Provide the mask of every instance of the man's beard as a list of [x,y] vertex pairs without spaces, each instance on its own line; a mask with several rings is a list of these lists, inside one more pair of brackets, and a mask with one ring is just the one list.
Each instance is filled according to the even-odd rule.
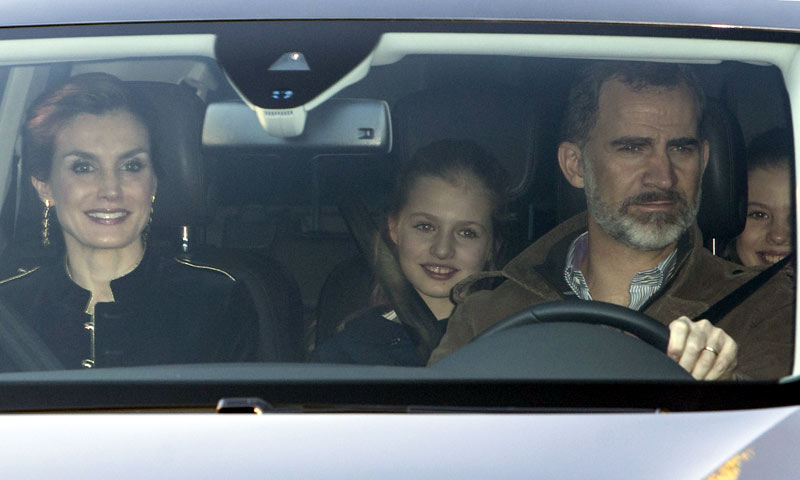
[[[695,221],[699,207],[700,185],[698,184],[694,202],[690,205],[685,195],[673,190],[660,190],[645,192],[627,198],[618,206],[610,205],[601,198],[589,159],[584,159],[584,177],[588,211],[594,220],[608,235],[632,249],[649,251],[662,249],[675,242]],[[671,212],[661,211],[635,214],[628,212],[628,206],[658,201],[667,201],[676,203],[676,209]]]

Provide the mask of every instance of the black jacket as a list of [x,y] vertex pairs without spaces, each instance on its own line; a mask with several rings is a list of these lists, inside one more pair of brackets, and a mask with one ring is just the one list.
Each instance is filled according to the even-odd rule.
[[[319,346],[312,355],[312,362],[375,365],[411,366],[425,366],[425,359],[421,358],[412,339],[403,325],[397,321],[389,320],[382,315],[390,309],[385,306],[380,306],[371,309],[346,324],[343,330]],[[435,325],[443,335],[447,325],[447,319],[436,321]]]
[[[79,368],[92,356],[92,337],[88,322],[94,321],[94,367],[106,367],[210,362],[250,361],[259,359],[257,340],[258,325],[252,302],[245,289],[229,274],[221,269],[191,263],[149,249],[137,268],[130,273],[111,282],[115,302],[96,303],[94,318],[85,312],[91,295],[72,281],[67,275],[64,258],[52,259],[41,265],[22,268],[14,275],[0,281],[0,303],[17,313],[39,336],[66,369]],[[14,362],[8,351],[0,351],[0,371],[14,370]]]

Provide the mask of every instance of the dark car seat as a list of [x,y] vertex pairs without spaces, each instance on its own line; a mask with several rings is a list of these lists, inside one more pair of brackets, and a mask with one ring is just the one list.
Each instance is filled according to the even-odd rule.
[[[417,149],[437,140],[450,139],[463,139],[475,142],[492,154],[505,169],[510,180],[510,193],[512,202],[521,198],[529,189],[534,177],[534,152],[545,145],[544,131],[534,119],[540,114],[539,104],[535,103],[529,92],[505,87],[482,89],[479,96],[474,89],[452,88],[433,88],[415,92],[398,100],[392,108],[393,161],[395,168],[411,157]],[[374,279],[368,263],[361,256],[340,262],[330,273],[320,293],[316,317],[316,343],[321,344],[334,334],[348,316],[368,307]],[[509,253],[513,254],[524,245],[533,220],[526,207],[518,215],[517,230],[508,232],[505,238]]]
[[701,204],[698,214],[698,225],[703,233],[705,246],[713,251],[717,251],[717,246],[734,238],[742,232],[746,223],[747,197],[747,174],[745,141],[740,124],[733,114],[719,101],[709,100],[706,106],[702,131],[710,146],[709,159],[703,178]]
[[212,218],[214,210],[213,183],[209,173],[209,166],[201,150],[202,125],[205,114],[205,105],[192,89],[185,86],[151,82],[129,82],[130,86],[147,100],[154,112],[152,140],[154,153],[160,160],[161,169],[152,225],[152,235],[155,240],[172,244],[179,255],[196,262],[215,265],[227,271],[248,288],[258,310],[263,361],[299,361],[303,359],[302,305],[297,283],[280,263],[262,254],[241,249],[218,248],[207,244],[205,240],[205,230]]

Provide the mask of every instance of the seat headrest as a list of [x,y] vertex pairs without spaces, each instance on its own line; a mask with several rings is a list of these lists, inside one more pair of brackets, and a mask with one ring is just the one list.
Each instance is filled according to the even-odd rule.
[[201,227],[207,223],[209,214],[207,202],[207,170],[201,150],[201,139],[205,105],[192,89],[185,86],[158,82],[131,81],[126,83],[147,104],[151,125],[151,142],[153,157],[158,166],[159,181],[152,223],[153,229],[168,228],[185,225]]
[[703,178],[701,204],[698,216],[698,225],[703,233],[704,241],[708,244],[712,238],[727,241],[739,235],[744,228],[746,220],[747,198],[747,175],[745,142],[741,128],[733,114],[719,102],[709,99],[706,106],[702,128],[703,134],[709,143],[709,159]]
[[392,108],[395,157],[401,161],[407,160],[420,148],[434,141],[448,139],[466,139],[475,142],[495,157],[505,169],[510,180],[510,190],[512,197],[522,194],[533,177],[533,155],[537,141],[536,118],[537,110],[528,92],[498,86],[497,88],[478,88],[469,90],[461,88],[433,89],[416,92],[398,100]]

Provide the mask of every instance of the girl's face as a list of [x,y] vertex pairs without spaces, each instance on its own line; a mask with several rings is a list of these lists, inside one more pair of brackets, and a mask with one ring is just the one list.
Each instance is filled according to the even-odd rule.
[[34,178],[33,183],[43,201],[48,200],[55,209],[68,249],[72,250],[77,247],[92,249],[141,248],[141,233],[149,221],[152,198],[156,189],[156,178],[151,164],[149,136],[145,126],[129,112],[118,110],[98,115],[88,114],[77,115],[61,128],[55,139],[53,160],[49,180],[45,182]]
[[755,168],[748,176],[748,198],[747,219],[745,228],[736,241],[736,250],[743,264],[749,266],[767,266],[776,263],[791,252],[792,220],[790,172],[788,167]]
[[[439,177],[425,176],[417,179],[410,190],[407,203],[397,215],[389,218],[388,223],[390,237],[398,247],[399,262],[406,277],[413,285],[434,313],[438,314],[433,304],[452,308],[449,298],[452,287],[470,275],[484,269],[492,254],[493,237],[490,199],[482,184],[472,177],[461,178],[456,185]],[[448,311],[437,319],[449,315]]]

